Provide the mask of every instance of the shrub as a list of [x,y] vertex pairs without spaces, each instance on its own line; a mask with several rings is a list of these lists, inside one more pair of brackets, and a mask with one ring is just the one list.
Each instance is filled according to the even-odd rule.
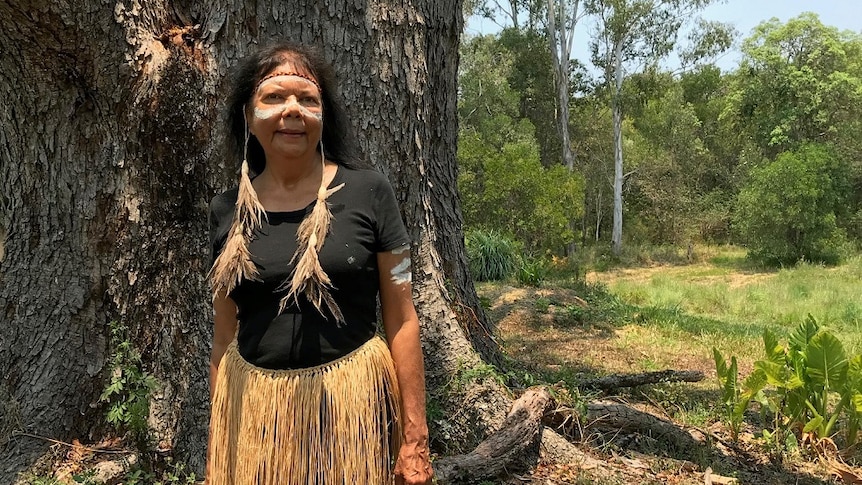
[[[818,439],[827,439],[832,437],[839,418],[843,417],[845,447],[853,446],[857,441],[862,415],[862,355],[848,356],[839,340],[830,332],[821,328],[810,315],[790,336],[787,346],[782,345],[770,330],[765,330],[763,336],[765,359],[754,362],[754,370],[740,388],[737,382],[735,356],[729,367],[718,351],[714,349],[716,367],[723,394],[722,403],[735,440],[745,410],[751,400],[755,400],[774,414],[782,436],[795,432],[810,433]],[[775,431],[764,434],[770,437]]]
[[[538,146],[533,138],[509,141],[497,150],[476,133],[462,133],[459,139],[459,172],[458,183],[466,225],[471,228],[502,231],[518,240],[528,250],[535,253],[558,252],[577,237],[570,224],[571,220],[579,220],[583,213],[583,179],[579,173],[571,173],[561,165],[546,167],[541,165]],[[529,133],[534,129],[524,119],[517,133]]]
[[771,264],[791,264],[804,260],[835,264],[846,256],[848,248],[845,232],[836,223],[841,210],[840,205],[844,197],[846,176],[842,175],[842,165],[826,147],[812,144],[795,151],[782,153],[775,160],[752,170],[748,184],[740,191],[735,219],[736,228],[749,248],[753,258]]
[[472,230],[466,234],[466,246],[471,274],[476,281],[489,281],[506,279],[512,276],[517,266],[519,248],[515,242],[495,231]]
[[549,271],[548,264],[540,258],[536,258],[525,256],[520,259],[516,275],[518,282],[524,285],[532,286],[536,287],[541,285],[547,277]]

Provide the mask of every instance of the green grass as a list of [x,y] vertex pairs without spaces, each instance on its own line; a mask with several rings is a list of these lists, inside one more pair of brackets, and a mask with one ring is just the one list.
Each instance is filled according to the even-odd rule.
[[851,353],[862,353],[862,256],[853,257],[841,266],[827,267],[803,263],[791,268],[757,271],[740,262],[738,255],[719,255],[707,263],[674,267],[652,272],[645,278],[636,272],[611,279],[607,284],[610,291],[628,304],[640,307],[644,321],[695,334],[729,337],[735,344],[758,338],[766,326],[783,336],[810,314],[820,323],[836,333]]

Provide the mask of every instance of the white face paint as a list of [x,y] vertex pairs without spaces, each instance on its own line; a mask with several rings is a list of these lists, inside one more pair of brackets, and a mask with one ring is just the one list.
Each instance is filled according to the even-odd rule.
[[259,107],[254,107],[254,116],[259,119],[263,120],[267,120],[274,117],[282,114],[284,110],[284,106],[278,106],[270,108],[263,109]]
[[412,283],[411,260],[409,256],[409,246],[405,246],[391,251],[393,255],[398,255],[406,252],[408,253],[401,262],[390,270],[391,280],[396,284]]
[[296,104],[303,117],[307,117],[317,119],[318,121],[322,121],[322,113],[312,111],[294,100],[288,100],[286,103],[268,108],[254,107],[254,116],[261,120],[268,120],[277,116],[281,116],[290,109],[292,105]]
[[[253,113],[256,118],[262,120],[268,120],[278,116],[282,116],[295,106],[304,118],[312,118],[322,122],[323,115],[319,97],[311,94],[319,92],[318,86],[301,76],[285,74],[272,77],[264,81],[258,86],[257,91],[268,89],[274,91],[263,95],[264,107],[255,106]],[[286,79],[300,81],[306,88],[285,88],[277,83]],[[268,88],[272,83],[277,85],[276,89]]]

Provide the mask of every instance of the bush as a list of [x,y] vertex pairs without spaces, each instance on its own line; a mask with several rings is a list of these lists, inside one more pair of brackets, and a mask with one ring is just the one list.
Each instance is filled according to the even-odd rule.
[[740,191],[735,219],[736,228],[750,250],[752,258],[771,264],[792,264],[802,260],[836,264],[847,255],[848,245],[844,231],[838,227],[837,220],[841,210],[840,204],[845,198],[843,167],[828,148],[821,145],[808,145],[796,151],[782,153],[775,160],[752,170],[748,184]]
[[[568,172],[564,166],[543,167],[540,161],[538,146],[533,139],[510,141],[497,150],[476,133],[462,133],[459,139],[459,171],[458,184],[466,226],[471,228],[502,231],[520,241],[526,249],[537,254],[548,252],[556,253],[577,238],[569,222],[581,219],[583,213],[584,183],[581,174]],[[533,129],[525,120],[518,132],[529,132]]]
[[518,282],[524,285],[533,286],[539,286],[544,282],[547,277],[549,270],[548,264],[543,259],[525,256],[520,259],[520,263],[516,274]]
[[510,239],[495,231],[470,230],[466,235],[466,249],[471,273],[475,281],[489,281],[506,279],[512,276],[517,266],[519,249],[518,245]]

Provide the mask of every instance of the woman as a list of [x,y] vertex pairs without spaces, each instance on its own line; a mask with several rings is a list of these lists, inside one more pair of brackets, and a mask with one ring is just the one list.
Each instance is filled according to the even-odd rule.
[[[391,186],[380,173],[360,166],[354,153],[349,127],[336,96],[333,71],[316,53],[300,46],[280,43],[251,55],[237,66],[228,107],[228,119],[237,151],[244,154],[239,187],[214,198],[209,209],[214,262],[211,273],[215,326],[211,364],[212,414],[207,478],[211,484],[427,484],[431,481],[424,393],[424,376],[418,319],[411,298],[409,243]],[[387,342],[375,336],[378,294]]]

